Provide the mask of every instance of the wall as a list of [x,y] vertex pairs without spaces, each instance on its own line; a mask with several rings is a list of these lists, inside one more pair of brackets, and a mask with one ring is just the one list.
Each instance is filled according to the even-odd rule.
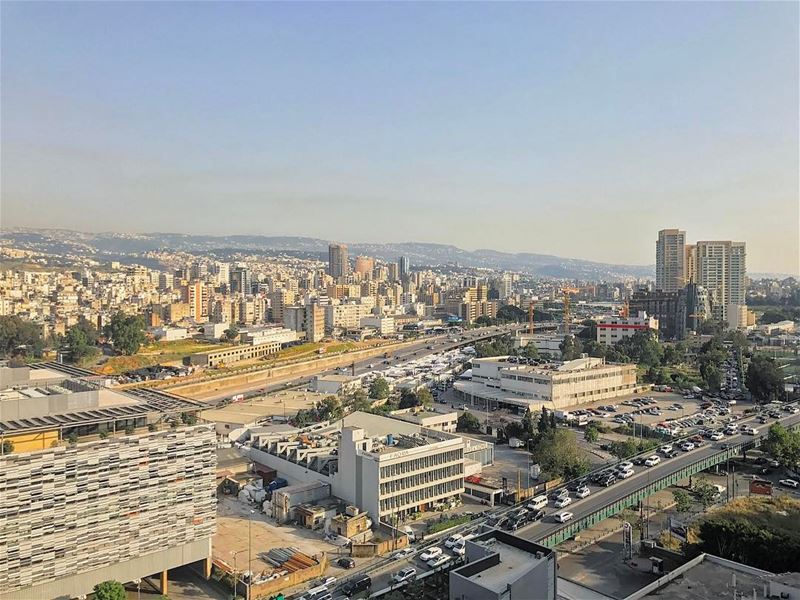
[[302,466],[255,448],[247,448],[246,455],[250,460],[272,468],[276,470],[279,477],[284,477],[292,485],[307,483],[314,481],[318,481],[328,484],[332,484],[331,478]]
[[96,389],[87,391],[73,392],[66,394],[55,394],[38,397],[1,400],[0,405],[0,412],[3,420],[16,420],[22,418],[39,417],[57,413],[74,412],[98,407],[99,399],[99,393]]
[[255,584],[251,586],[250,595],[251,600],[257,600],[261,598],[267,598],[286,588],[320,577],[328,567],[328,561],[326,556],[322,554],[317,565],[289,573],[285,576],[272,581],[259,584]]
[[7,435],[2,439],[13,442],[14,446],[13,453],[30,452],[50,448],[54,442],[58,442],[59,438],[59,434],[58,430],[45,431],[32,433],[26,433],[15,435]]
[[384,554],[405,548],[409,545],[408,536],[403,533],[399,533],[396,537],[390,537],[387,539],[382,539],[380,542],[356,543],[351,544],[351,556],[356,557],[371,557]]

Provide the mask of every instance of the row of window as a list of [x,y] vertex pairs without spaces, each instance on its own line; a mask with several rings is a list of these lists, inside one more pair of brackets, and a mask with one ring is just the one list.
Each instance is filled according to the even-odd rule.
[[406,489],[425,485],[429,485],[441,480],[451,478],[455,476],[463,474],[463,463],[459,463],[446,467],[432,470],[389,481],[380,484],[380,496],[396,493]]
[[463,460],[463,447],[455,450],[428,455],[423,456],[402,462],[384,466],[380,470],[380,478],[385,479],[432,468],[444,464]]
[[381,500],[380,505],[380,510],[381,514],[398,510],[404,507],[413,506],[418,506],[431,500],[446,495],[451,495],[460,492],[463,488],[463,478],[458,478],[433,486],[422,488],[403,494],[391,497]]

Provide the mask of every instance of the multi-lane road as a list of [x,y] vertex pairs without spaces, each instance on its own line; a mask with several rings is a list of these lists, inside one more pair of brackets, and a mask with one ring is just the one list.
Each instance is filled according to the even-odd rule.
[[[573,525],[655,483],[706,459],[728,452],[730,448],[749,441],[757,443],[765,436],[770,425],[778,421],[786,426],[800,426],[800,414],[787,414],[765,425],[755,424],[756,416],[740,420],[736,424],[753,424],[760,432],[755,436],[737,434],[726,437],[724,441],[707,443],[688,452],[681,452],[677,457],[665,459],[662,455],[662,462],[652,467],[634,466],[634,475],[607,487],[590,484],[591,494],[583,499],[573,499],[573,503],[564,509],[555,509],[550,502],[543,520],[518,529],[514,534],[533,541],[543,541],[563,528],[571,526],[556,522],[552,516],[559,512],[568,511],[574,514]],[[431,569],[418,557],[424,549],[438,544],[445,553],[452,556],[452,552],[445,549],[443,543],[446,537],[455,533],[463,533],[485,523],[486,518],[482,518],[449,530],[440,538],[415,547],[413,555],[400,559],[387,558],[359,572],[369,574],[372,579],[372,591],[388,588],[391,582],[391,574],[406,566],[413,566],[419,574]],[[491,511],[495,515],[503,515],[519,507],[503,507]]]

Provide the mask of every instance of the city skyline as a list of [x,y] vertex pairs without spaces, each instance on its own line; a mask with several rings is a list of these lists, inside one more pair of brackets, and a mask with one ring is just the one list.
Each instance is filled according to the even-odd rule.
[[678,226],[697,239],[746,241],[752,271],[798,274],[797,131],[797,4],[589,5],[237,5],[159,5],[75,5],[3,3],[3,225],[103,231],[299,235],[342,241],[439,243],[509,252],[532,252],[621,264],[653,264],[653,231]]

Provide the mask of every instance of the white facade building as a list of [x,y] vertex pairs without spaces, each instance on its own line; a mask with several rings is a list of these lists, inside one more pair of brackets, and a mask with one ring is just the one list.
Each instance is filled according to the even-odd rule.
[[659,322],[658,320],[650,316],[645,312],[640,312],[635,316],[624,317],[620,316],[612,316],[606,317],[597,323],[596,342],[608,345],[613,345],[621,340],[632,336],[639,331],[649,331],[658,332]]

